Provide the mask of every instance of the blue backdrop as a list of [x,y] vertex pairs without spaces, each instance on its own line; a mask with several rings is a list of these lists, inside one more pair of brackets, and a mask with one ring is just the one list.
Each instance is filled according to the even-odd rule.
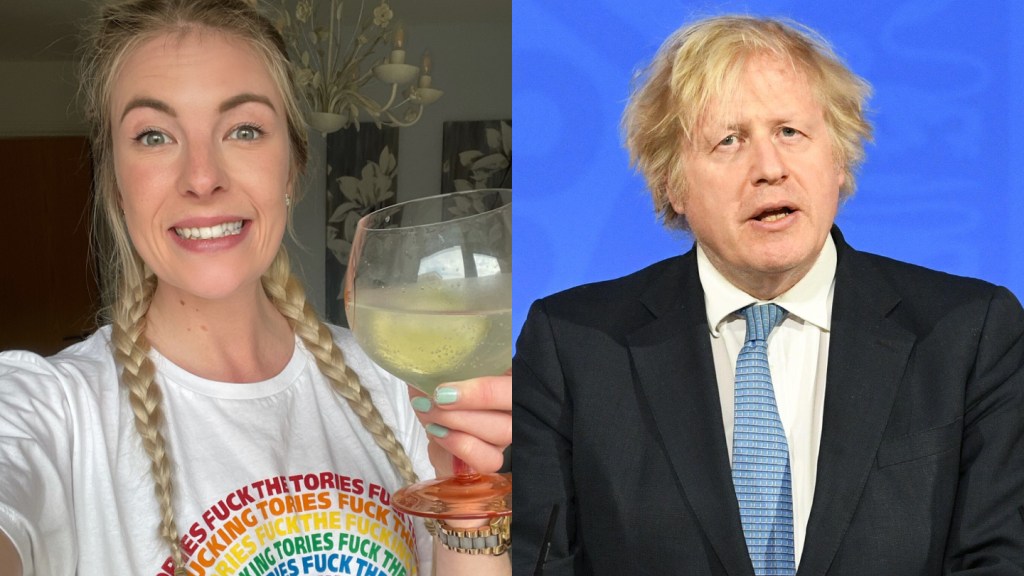
[[849,66],[873,85],[875,93],[869,104],[876,134],[859,175],[857,193],[840,210],[838,222],[851,246],[957,274],[979,277],[1009,287],[1019,297],[1024,295],[1024,182],[1022,75],[1024,71],[1024,3],[1011,1],[863,0],[684,2],[680,0],[515,0],[513,11],[513,112],[515,120],[515,274],[513,311],[516,336],[533,299],[581,283],[620,276],[655,261],[690,249],[691,238],[663,230],[655,217],[642,178],[630,169],[621,142],[619,122],[634,72],[649,61],[664,38],[681,24],[700,16],[735,12],[790,17],[822,32]]

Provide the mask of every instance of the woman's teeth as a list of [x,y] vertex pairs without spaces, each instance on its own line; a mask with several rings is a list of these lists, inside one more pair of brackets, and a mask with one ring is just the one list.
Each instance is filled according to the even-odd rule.
[[243,221],[228,222],[209,227],[174,228],[175,233],[180,237],[184,239],[208,239],[219,238],[239,234],[243,225]]

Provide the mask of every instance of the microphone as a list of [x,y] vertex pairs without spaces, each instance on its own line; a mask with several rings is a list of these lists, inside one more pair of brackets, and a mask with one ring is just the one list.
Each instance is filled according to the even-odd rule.
[[534,576],[543,576],[544,567],[552,541],[553,533],[556,522],[559,509],[559,504],[554,504],[550,514],[544,538],[540,548],[540,552],[534,573]]

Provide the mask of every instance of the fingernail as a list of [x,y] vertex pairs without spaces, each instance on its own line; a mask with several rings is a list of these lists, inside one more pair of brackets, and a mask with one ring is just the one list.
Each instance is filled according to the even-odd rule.
[[450,387],[440,387],[435,390],[434,397],[436,404],[450,404],[455,402],[458,398],[458,390]]
[[425,429],[430,434],[434,436],[439,438],[443,438],[447,436],[449,432],[449,429],[443,426],[436,424],[432,423],[427,425]]
[[421,396],[413,398],[411,402],[415,410],[419,412],[428,412],[432,407],[432,403],[429,398]]

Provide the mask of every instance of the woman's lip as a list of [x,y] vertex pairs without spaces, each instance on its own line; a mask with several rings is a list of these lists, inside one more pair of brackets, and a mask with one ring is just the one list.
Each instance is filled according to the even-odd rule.
[[208,227],[203,227],[181,228],[176,227],[171,229],[178,235],[186,239],[204,239],[217,238],[228,235],[234,235],[239,233],[245,224],[245,220],[238,220]]
[[171,229],[178,228],[199,228],[210,227],[230,222],[247,221],[245,218],[238,216],[209,216],[207,217],[191,217],[172,224]]
[[242,226],[238,233],[215,238],[191,238],[187,239],[182,237],[176,232],[175,228],[171,228],[167,233],[174,243],[186,250],[191,252],[202,253],[214,252],[232,248],[242,242],[246,237],[250,229],[249,221],[242,219]]

